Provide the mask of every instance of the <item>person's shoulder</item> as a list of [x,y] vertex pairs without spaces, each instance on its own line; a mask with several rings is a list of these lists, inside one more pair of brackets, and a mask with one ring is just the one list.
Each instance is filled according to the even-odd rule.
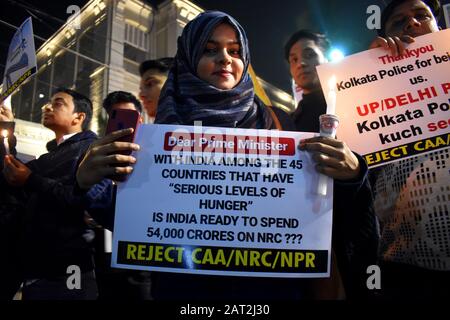
[[96,133],[90,130],[86,130],[78,133],[72,137],[70,138],[74,140],[74,141],[81,142],[89,141],[93,141],[98,139],[98,137]]
[[94,142],[98,139],[98,138],[97,134],[92,131],[88,130],[84,130],[86,131],[82,131],[71,137],[61,145],[63,151],[64,149],[66,153],[69,150],[77,150],[81,152],[82,153],[84,153],[87,148]]
[[284,131],[296,131],[295,124],[291,117],[287,112],[280,108],[276,107],[271,107],[272,110],[278,119],[280,123],[283,130]]

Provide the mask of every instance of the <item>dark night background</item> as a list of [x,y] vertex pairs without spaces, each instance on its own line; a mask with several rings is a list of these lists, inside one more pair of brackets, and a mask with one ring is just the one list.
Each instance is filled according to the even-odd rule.
[[[367,30],[366,21],[369,16],[366,12],[368,5],[379,5],[382,9],[389,0],[353,0],[349,1],[329,0],[225,0],[193,0],[191,1],[206,10],[219,10],[229,13],[241,23],[246,31],[249,39],[253,66],[258,75],[267,81],[290,93],[290,82],[288,66],[284,60],[283,49],[284,44],[292,33],[301,28],[305,28],[326,33],[332,42],[333,46],[343,50],[346,55],[365,50],[375,35],[375,30]],[[47,38],[61,27],[70,15],[66,13],[68,5],[78,5],[82,7],[88,0],[64,0],[54,1],[30,0],[1,0],[1,10],[0,19],[16,26],[20,25],[27,17],[32,16],[35,35]],[[3,75],[3,70],[9,43],[15,30],[0,23],[0,75]],[[146,0],[151,4],[156,5],[164,1],[152,0]],[[42,45],[42,41],[35,39],[36,50]],[[443,4],[450,2],[450,0],[442,0]]]

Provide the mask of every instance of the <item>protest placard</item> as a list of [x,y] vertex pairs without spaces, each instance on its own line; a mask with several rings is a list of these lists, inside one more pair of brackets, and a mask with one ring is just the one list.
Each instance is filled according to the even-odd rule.
[[328,182],[329,191],[325,197],[317,194],[318,174],[309,153],[297,149],[300,139],[312,137],[314,133],[301,133],[259,130],[158,125],[143,125],[138,129],[136,142],[141,146],[133,172],[127,181],[118,186],[113,244],[113,266],[121,268],[188,273],[248,276],[283,277],[325,277],[329,275],[332,217],[332,178]]
[[20,86],[21,84],[35,73],[37,69],[35,48],[34,43],[34,37],[31,16],[21,25],[15,33],[12,39],[9,47],[7,60],[6,63],[3,82],[3,90],[0,101],[6,98]]
[[328,63],[317,67],[318,72],[325,98],[328,104],[330,97],[336,96],[336,113],[340,119],[339,138],[347,143],[351,149],[363,155],[370,168],[391,162],[449,147],[450,143],[450,119],[449,115],[450,97],[450,56],[449,52],[450,30],[444,30],[415,38],[415,42],[407,46],[404,54],[400,56],[393,56],[386,49],[378,48],[352,55],[337,63]]

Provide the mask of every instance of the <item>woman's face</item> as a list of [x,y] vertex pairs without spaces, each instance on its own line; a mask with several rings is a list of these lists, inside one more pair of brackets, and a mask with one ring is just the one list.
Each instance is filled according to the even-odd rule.
[[240,56],[240,44],[237,38],[235,30],[231,25],[223,23],[216,27],[211,37],[208,41],[197,67],[197,74],[199,78],[220,89],[226,90],[234,88],[239,82],[242,76],[244,68],[244,64]]

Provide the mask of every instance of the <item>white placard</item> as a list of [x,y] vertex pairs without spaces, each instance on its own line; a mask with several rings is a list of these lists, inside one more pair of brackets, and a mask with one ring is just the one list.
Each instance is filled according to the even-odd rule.
[[23,82],[35,73],[37,69],[33,30],[31,17],[29,17],[17,30],[12,39],[10,44],[4,73],[3,86],[3,92],[1,98],[3,100],[19,87]]
[[117,197],[115,223],[113,238],[113,267],[171,272],[245,276],[284,277],[329,277],[332,218],[332,178],[328,182],[328,196],[316,195],[318,175],[309,153],[297,149],[300,139],[313,137],[314,133],[301,133],[259,130],[159,125],[141,125],[137,133],[136,141],[142,149],[136,153],[137,161],[133,172],[127,181],[119,185]]
[[450,30],[444,30],[415,38],[415,42],[407,46],[406,53],[400,56],[391,56],[390,51],[380,48],[370,50],[349,56],[337,63],[328,63],[317,67],[324,94],[329,104],[328,80],[336,76],[335,90],[336,94],[336,113],[340,120],[339,131],[339,138],[347,143],[351,149],[363,155],[368,165],[372,167],[445,148],[450,145],[450,119],[449,115],[450,95]]

